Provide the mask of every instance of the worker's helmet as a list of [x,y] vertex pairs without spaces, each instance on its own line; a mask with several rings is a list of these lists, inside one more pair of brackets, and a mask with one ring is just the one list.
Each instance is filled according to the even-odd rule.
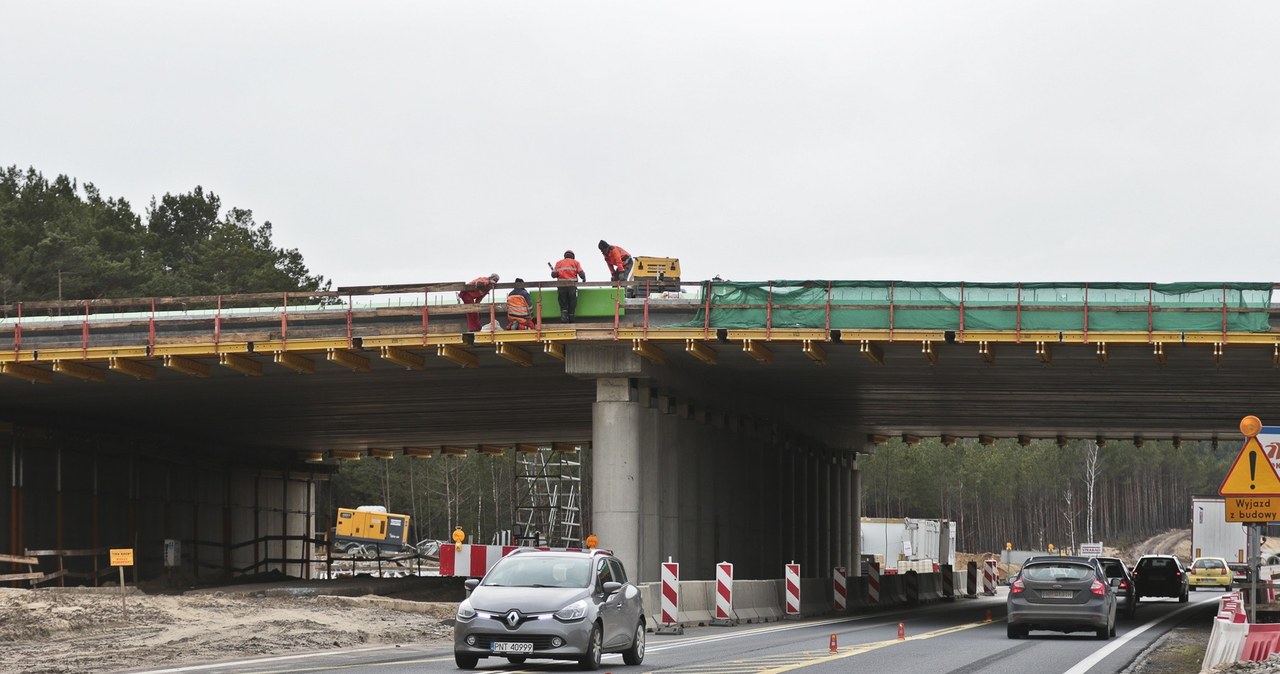
[[570,259],[575,259],[575,255],[573,251],[571,250],[566,250],[564,253],[564,257]]
[[497,273],[493,273],[489,275],[489,279],[493,282],[497,283],[500,279],[499,275]]

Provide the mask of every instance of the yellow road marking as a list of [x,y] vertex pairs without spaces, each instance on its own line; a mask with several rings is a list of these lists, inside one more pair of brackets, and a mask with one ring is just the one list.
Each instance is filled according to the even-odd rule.
[[792,671],[815,665],[838,660],[910,641],[929,639],[985,625],[992,624],[984,621],[973,623],[965,624],[910,636],[900,640],[895,639],[869,643],[851,647],[847,650],[841,649],[837,653],[804,661],[781,667],[765,670],[761,670],[760,674],[775,674]]

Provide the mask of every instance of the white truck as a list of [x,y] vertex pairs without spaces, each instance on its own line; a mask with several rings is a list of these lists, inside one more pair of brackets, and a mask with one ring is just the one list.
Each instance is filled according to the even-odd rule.
[[1191,552],[1192,557],[1221,557],[1229,563],[1246,563],[1247,530],[1240,522],[1226,522],[1225,499],[1218,497],[1192,497],[1192,519]]

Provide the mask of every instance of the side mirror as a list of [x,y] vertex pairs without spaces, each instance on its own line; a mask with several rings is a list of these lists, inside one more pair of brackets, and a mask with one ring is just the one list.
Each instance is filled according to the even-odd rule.
[[466,591],[466,595],[469,596],[474,589],[479,585],[481,579],[470,578],[464,581],[464,587]]
[[608,581],[603,584],[603,591],[606,596],[610,596],[623,588],[623,584],[615,581]]

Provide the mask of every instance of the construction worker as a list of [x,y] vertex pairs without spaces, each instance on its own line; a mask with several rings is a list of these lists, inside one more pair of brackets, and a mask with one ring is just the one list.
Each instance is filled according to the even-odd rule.
[[628,252],[620,246],[611,245],[604,240],[599,240],[598,247],[604,257],[611,274],[611,281],[626,281],[630,276],[634,261]]
[[[499,281],[499,276],[496,272],[486,277],[479,277],[467,284],[465,289],[458,293],[459,300],[464,304],[478,304],[492,289],[493,285]],[[480,330],[482,323],[481,312],[466,313],[468,332],[474,332]]]
[[507,330],[523,330],[532,329],[534,325],[530,317],[532,304],[531,296],[525,287],[524,280],[517,277],[514,282],[514,287],[509,293],[506,300],[508,321]]
[[[599,240],[598,247],[604,257],[611,274],[611,280],[615,282],[625,282],[630,276],[634,262],[629,253],[619,246],[610,245],[604,240]],[[626,292],[627,297],[633,297],[633,290],[628,288]]]
[[563,258],[552,267],[552,278],[560,281],[557,295],[560,308],[562,322],[572,323],[576,312],[577,289],[576,284],[579,279],[584,282],[586,281],[585,273],[572,250],[565,250]]

